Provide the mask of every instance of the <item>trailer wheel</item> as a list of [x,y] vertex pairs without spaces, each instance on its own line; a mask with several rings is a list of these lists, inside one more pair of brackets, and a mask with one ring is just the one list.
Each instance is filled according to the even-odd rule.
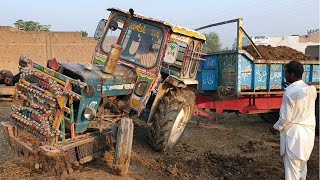
[[127,118],[122,118],[118,127],[117,130],[116,144],[114,158],[113,164],[114,164],[115,173],[119,175],[125,175],[128,171],[130,160],[132,147],[133,133],[133,122],[131,119]]
[[259,114],[259,117],[263,120],[269,123],[276,123],[278,121],[279,117],[279,111],[274,111],[276,112],[263,113]]
[[155,151],[160,151],[164,152],[168,150],[173,148],[177,143],[181,137],[186,127],[187,122],[191,119],[192,115],[193,108],[195,101],[195,97],[194,93],[189,90],[185,89],[175,89],[168,92],[165,97],[161,101],[158,110],[155,115],[153,123],[151,127],[150,137],[151,143]]

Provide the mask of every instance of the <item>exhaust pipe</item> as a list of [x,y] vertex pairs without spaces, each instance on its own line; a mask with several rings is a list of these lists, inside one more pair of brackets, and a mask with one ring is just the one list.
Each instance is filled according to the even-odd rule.
[[131,19],[134,14],[134,10],[130,8],[129,11],[129,16],[121,32],[117,42],[116,44],[111,46],[111,50],[104,65],[103,71],[104,73],[113,74],[117,65],[118,62],[123,49],[121,46],[121,41],[123,38],[129,26],[128,25]]
[[104,73],[113,74],[114,72],[120,57],[120,55],[123,49],[120,45],[119,45],[116,44],[111,46],[111,50],[106,61],[104,65],[103,71]]

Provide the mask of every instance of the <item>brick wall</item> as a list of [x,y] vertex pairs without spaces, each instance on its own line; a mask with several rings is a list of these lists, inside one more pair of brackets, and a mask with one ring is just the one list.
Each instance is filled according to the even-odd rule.
[[55,58],[59,61],[64,61],[84,63],[90,63],[97,41],[93,38],[82,37],[80,32],[29,32],[21,31],[15,28],[6,26],[0,26],[0,70],[4,69],[11,70],[15,75],[18,71],[18,62],[20,55],[24,55],[32,59],[36,62],[45,66],[48,59]]

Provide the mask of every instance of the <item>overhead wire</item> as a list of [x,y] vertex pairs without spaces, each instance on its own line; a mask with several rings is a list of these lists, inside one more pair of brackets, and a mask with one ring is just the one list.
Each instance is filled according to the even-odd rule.
[[[214,16],[215,21],[221,21],[221,17],[222,18],[230,17],[230,15],[236,15],[236,17],[240,17],[239,16],[238,14],[247,13],[245,12],[250,12],[250,10],[262,7],[266,7],[271,5],[274,4],[278,3],[280,2],[276,0],[274,1],[267,1],[262,3],[250,5],[244,5],[245,8],[238,8],[240,7],[235,5],[234,8],[230,8],[226,10],[222,10],[221,13],[217,12],[214,12],[214,14],[219,14],[216,16]],[[209,21],[212,21],[212,19],[211,17]],[[208,20],[208,18],[204,18],[206,19],[207,22]],[[198,24],[201,21],[197,21]],[[240,4],[244,4],[243,2]],[[254,2],[256,2],[255,0]],[[224,20],[226,20],[225,18]]]
[[[283,11],[281,11],[285,6],[286,8],[291,10],[291,12],[289,13],[294,14],[298,13],[298,11],[292,11],[293,10],[301,8],[302,5],[308,4],[312,2],[311,0],[307,0],[303,2],[297,0],[295,1],[291,1],[293,2],[289,5],[283,6],[283,5],[273,8],[267,12],[261,13],[259,15],[255,16],[250,16],[248,17],[244,16],[246,21],[248,22],[249,21],[252,27],[252,23],[253,24],[259,23],[257,24],[264,23],[264,25],[266,21],[265,20],[261,20],[264,19],[265,17],[269,17],[271,15],[277,15],[283,13]],[[273,18],[272,21],[277,22],[281,20],[280,18],[276,19]],[[255,21],[255,20],[259,20],[260,21]],[[264,7],[263,5],[262,8]],[[271,20],[270,18],[269,20]]]
[[[299,7],[303,4],[307,4],[313,1],[307,1],[307,0],[302,2],[298,0],[291,0],[287,2],[285,1],[270,1],[246,7],[247,8],[236,10],[238,11],[233,11],[232,13],[228,13],[228,10],[224,11],[224,14],[217,16],[215,16],[216,21],[210,23],[218,22],[219,20],[217,19],[224,17],[229,17],[229,18],[233,19],[234,17],[230,18],[230,14],[242,14],[242,17],[246,17],[251,11],[250,10],[259,8],[260,9],[268,9],[268,12],[262,11],[258,14],[255,16],[250,16],[250,18],[257,19],[259,19],[268,15],[272,15],[276,12],[280,10],[285,7],[290,7],[298,5]],[[234,8],[229,8],[229,10],[232,10]],[[272,5],[275,5],[276,3],[276,6],[272,7]],[[200,21],[197,22],[197,23],[198,24]],[[204,24],[200,25],[203,26]],[[265,8],[268,7],[270,8]]]
[[[250,18],[253,19],[260,19],[262,17],[266,17],[272,15],[277,15],[281,13],[283,13],[283,11],[280,11],[284,8],[282,7],[277,7],[279,8],[275,8],[271,10],[266,13],[262,13],[257,16],[254,16]],[[311,1],[306,0],[302,2],[300,2],[297,4],[293,3],[288,5],[285,10],[287,11],[291,10],[290,14],[296,13],[300,13],[301,15],[301,12],[297,11],[292,11],[292,10],[296,9],[300,9],[301,7],[301,5],[309,4]]]
[[[297,0],[293,1],[291,1],[290,5],[287,5],[287,3],[281,3],[281,5],[279,5],[276,1],[273,1],[271,4],[276,4],[277,3],[277,6],[274,6],[274,8],[268,8],[271,9],[266,12],[267,11],[262,11],[264,12],[259,14],[259,15],[251,17],[252,18],[247,18],[250,22],[253,20],[257,20],[257,19],[261,20],[261,17],[266,17],[272,15],[276,15],[284,12],[280,10],[282,10],[285,6],[288,10],[288,7],[291,11],[292,10],[296,9],[301,8],[302,5],[308,4],[312,2],[307,0],[303,2],[301,2]],[[260,4],[260,8],[270,7],[270,4],[264,3],[265,4]],[[226,35],[226,39],[229,39],[229,42],[231,38],[227,36]],[[293,14],[298,13],[295,10]],[[256,6],[251,6],[251,8],[254,8]],[[224,39],[221,35],[221,40]],[[218,31],[214,30],[212,31],[218,32],[219,30]],[[262,23],[264,22],[262,21],[258,21]],[[275,19],[271,19],[274,21],[275,21]],[[223,33],[221,33],[225,35],[227,34]],[[235,35],[232,36],[236,37]],[[242,11],[237,11],[240,12]],[[230,45],[230,42],[229,43]]]

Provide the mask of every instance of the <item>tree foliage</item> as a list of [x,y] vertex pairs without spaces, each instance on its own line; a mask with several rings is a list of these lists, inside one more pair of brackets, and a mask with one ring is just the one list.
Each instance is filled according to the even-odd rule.
[[88,33],[85,31],[80,31],[82,35],[82,37],[88,37]]
[[206,38],[206,42],[203,48],[204,53],[210,53],[214,52],[221,51],[222,42],[221,44],[220,39],[220,38],[218,34],[215,32],[211,32],[207,33],[204,33],[204,34]]
[[15,27],[21,30],[28,31],[49,31],[51,27],[51,25],[42,25],[38,22],[30,21],[26,21],[19,19],[21,20],[16,21],[14,24]]

